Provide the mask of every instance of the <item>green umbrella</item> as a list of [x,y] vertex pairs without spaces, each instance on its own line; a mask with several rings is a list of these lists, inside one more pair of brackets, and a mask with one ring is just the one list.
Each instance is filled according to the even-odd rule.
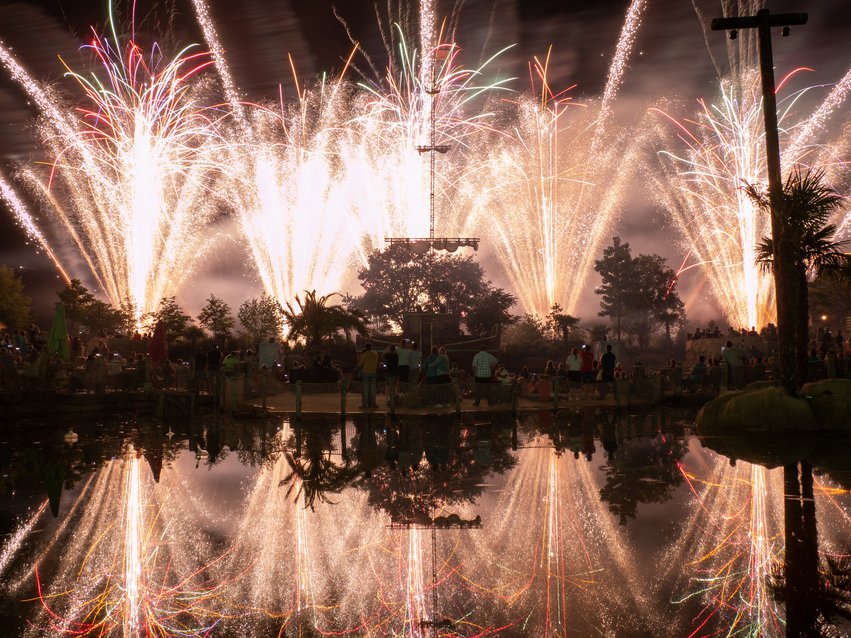
[[65,312],[64,303],[57,301],[53,323],[47,341],[47,350],[51,355],[60,357],[64,360],[70,360],[70,352],[67,328],[65,320]]

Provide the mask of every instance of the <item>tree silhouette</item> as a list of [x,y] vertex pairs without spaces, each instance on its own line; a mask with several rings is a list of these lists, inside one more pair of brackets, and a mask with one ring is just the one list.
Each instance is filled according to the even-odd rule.
[[[357,466],[339,465],[331,459],[334,428],[325,422],[316,422],[306,425],[297,425],[295,433],[295,452],[287,450],[283,453],[292,471],[281,481],[281,485],[288,485],[287,496],[293,495],[296,501],[303,496],[305,507],[314,510],[317,500],[321,503],[333,503],[329,495],[340,493],[355,480],[361,471]],[[302,435],[304,436],[305,450],[303,456],[301,452]]]
[[638,503],[662,503],[673,497],[674,489],[682,483],[683,477],[678,465],[683,458],[687,450],[686,444],[667,434],[659,434],[654,437],[638,437],[622,442],[617,452],[602,469],[606,477],[606,483],[600,490],[600,498],[608,504],[610,511],[618,516],[620,525],[625,525],[630,518],[636,518]]
[[[824,184],[824,170],[802,172],[796,169],[789,176],[783,186],[783,198],[777,213],[783,232],[782,239],[788,244],[795,276],[784,280],[778,294],[793,299],[796,323],[782,328],[795,331],[794,352],[781,353],[786,366],[794,364],[792,369],[784,371],[784,381],[790,391],[798,390],[806,377],[806,366],[809,336],[808,320],[809,314],[807,275],[810,270],[816,275],[831,270],[838,270],[848,263],[847,257],[841,250],[843,243],[832,239],[837,231],[835,225],[829,223],[830,218],[842,204],[842,197]],[[775,245],[772,238],[763,237],[757,248],[756,261],[768,270],[774,270]],[[745,189],[750,198],[764,211],[773,211],[768,194],[749,184]],[[782,282],[774,281],[779,287]]]
[[282,310],[283,318],[288,327],[288,340],[293,341],[303,340],[309,349],[318,348],[325,341],[343,331],[348,341],[350,330],[365,335],[366,327],[363,316],[358,310],[350,310],[339,304],[329,303],[334,296],[343,297],[337,293],[318,296],[315,290],[304,292],[304,298],[295,297],[295,308],[289,301]]

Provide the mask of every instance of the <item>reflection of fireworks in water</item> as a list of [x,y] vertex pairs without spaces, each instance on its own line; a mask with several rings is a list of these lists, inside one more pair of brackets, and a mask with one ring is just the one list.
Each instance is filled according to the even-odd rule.
[[[753,66],[742,66],[736,75],[720,81],[720,98],[710,106],[700,101],[701,109],[695,120],[676,120],[662,111],[653,109],[672,121],[680,141],[659,154],[660,170],[649,171],[654,193],[668,210],[685,241],[685,250],[694,252],[728,321],[737,326],[762,326],[775,320],[774,298],[772,277],[755,264],[755,247],[762,237],[770,234],[770,221],[747,196],[742,188],[745,183],[763,186],[767,183],[762,104],[759,72]],[[847,161],[848,129],[828,144],[822,144],[825,122],[838,111],[851,87],[851,70],[808,118],[800,119],[794,108],[809,89],[795,92],[778,103],[783,169],[787,172],[796,166],[825,168],[830,183],[839,190],[848,186]],[[845,215],[837,221],[841,234],[847,232]],[[781,87],[791,78],[791,74],[777,85]]]
[[695,599],[702,607],[694,619],[694,636],[701,632],[711,632],[711,627],[723,627],[728,636],[782,636],[784,624],[780,611],[769,590],[769,578],[773,567],[782,560],[783,543],[782,506],[782,476],[772,475],[762,466],[742,463],[736,468],[725,467],[727,462],[723,457],[716,460],[711,479],[704,481],[683,469],[683,473],[697,501],[692,507],[703,514],[690,521],[672,550],[686,566],[686,572],[679,575],[689,579],[688,593],[674,601],[683,604]]
[[0,61],[33,100],[42,114],[41,133],[49,153],[56,159],[49,175],[42,176],[32,169],[20,172],[23,181],[57,218],[78,249],[102,291],[113,305],[135,304],[138,314],[154,311],[161,297],[174,295],[210,242],[203,230],[215,217],[215,201],[209,190],[215,134],[204,110],[198,104],[190,80],[210,63],[204,54],[182,52],[170,61],[162,61],[156,47],[149,62],[135,43],[120,44],[111,21],[113,40],[94,37],[88,47],[102,67],[102,76],[87,77],[69,71],[84,92],[90,107],[71,110],[56,105],[63,103],[51,90],[29,77],[5,47],[0,47]]
[[20,526],[14,534],[13,533],[0,552],[0,576],[2,576],[5,570],[20,549],[24,541],[32,530],[47,506],[49,501],[45,501],[41,505],[24,525]]
[[73,516],[85,495],[86,501],[68,533],[64,521],[40,556],[42,562],[50,563],[58,558],[57,570],[48,583],[41,582],[38,564],[34,569],[42,611],[34,621],[28,635],[87,635],[110,636],[170,635],[205,636],[220,620],[216,610],[217,587],[208,581],[207,567],[202,567],[200,557],[207,554],[205,541],[178,516],[180,504],[170,502],[166,495],[158,495],[150,477],[143,478],[143,460],[134,453],[127,460],[110,462],[99,473],[91,488],[83,490],[67,516]]
[[[594,473],[586,462],[555,455],[551,448],[523,449],[520,465],[511,471],[493,509],[499,515],[484,522],[485,531],[469,533],[461,539],[453,562],[447,565],[453,579],[475,596],[476,608],[489,610],[481,619],[471,614],[471,619],[491,627],[504,625],[522,629],[530,635],[614,634],[659,627],[647,600],[647,586],[637,571],[638,559],[630,550],[627,529],[620,526],[601,500]],[[471,606],[458,595],[453,600],[463,608]]]
[[[351,491],[337,504],[317,503],[314,510],[305,509],[304,494],[297,483],[289,493],[284,484],[290,469],[286,458],[282,454],[272,465],[261,470],[252,488],[232,545],[229,560],[223,565],[225,574],[243,574],[226,588],[226,593],[242,613],[240,624],[250,626],[256,631],[292,631],[304,626],[318,629],[323,632],[347,632],[388,623],[403,606],[403,588],[386,593],[383,583],[392,583],[391,590],[397,585],[390,575],[396,564],[387,560],[387,551],[383,546],[384,526],[379,517],[367,507],[365,497]],[[373,600],[364,593],[377,591],[378,611]],[[277,435],[286,438],[290,433],[285,430]]]

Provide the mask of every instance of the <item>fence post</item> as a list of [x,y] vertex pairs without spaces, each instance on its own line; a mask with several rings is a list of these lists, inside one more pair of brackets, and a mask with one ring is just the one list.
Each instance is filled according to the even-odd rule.
[[654,405],[658,404],[661,400],[662,396],[662,378],[661,374],[654,377],[653,396],[653,403]]
[[261,372],[261,383],[262,403],[262,407],[264,414],[267,410],[267,388],[268,370],[264,368]]
[[833,379],[838,377],[837,372],[837,360],[836,356],[828,355],[825,360],[827,379]]
[[349,458],[347,446],[347,436],[346,419],[341,416],[340,423],[340,430],[341,452],[342,459],[346,462],[348,462]]
[[296,390],[295,403],[296,417],[300,419],[302,414],[302,383],[300,380],[296,382]]
[[516,415],[518,408],[519,401],[520,387],[515,379],[512,383],[512,412]]
[[460,415],[461,411],[461,393],[459,383],[457,379],[453,379],[451,385],[453,395],[453,399],[455,404],[455,412]]
[[341,418],[345,418],[346,413],[347,391],[347,381],[344,377],[341,383],[341,403],[340,412]]
[[396,389],[397,379],[391,378],[388,382],[388,403],[390,414],[394,414],[396,405]]
[[557,410],[558,408],[559,381],[558,376],[553,376],[551,383],[552,400],[553,404],[553,410]]

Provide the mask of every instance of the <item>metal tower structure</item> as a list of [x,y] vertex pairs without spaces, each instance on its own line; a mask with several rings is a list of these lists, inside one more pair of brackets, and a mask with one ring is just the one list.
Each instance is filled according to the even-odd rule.
[[444,49],[436,49],[433,53],[432,78],[431,85],[426,91],[430,99],[430,137],[428,145],[419,145],[415,147],[419,154],[429,153],[430,186],[429,194],[430,229],[428,238],[394,237],[388,237],[384,239],[391,245],[403,244],[411,246],[415,252],[426,252],[430,250],[444,250],[448,252],[455,252],[458,248],[471,247],[478,250],[479,238],[445,237],[435,237],[435,228],[436,208],[435,195],[436,153],[445,154],[451,149],[450,145],[436,144],[436,112],[440,88],[436,80],[435,70],[439,54]]

